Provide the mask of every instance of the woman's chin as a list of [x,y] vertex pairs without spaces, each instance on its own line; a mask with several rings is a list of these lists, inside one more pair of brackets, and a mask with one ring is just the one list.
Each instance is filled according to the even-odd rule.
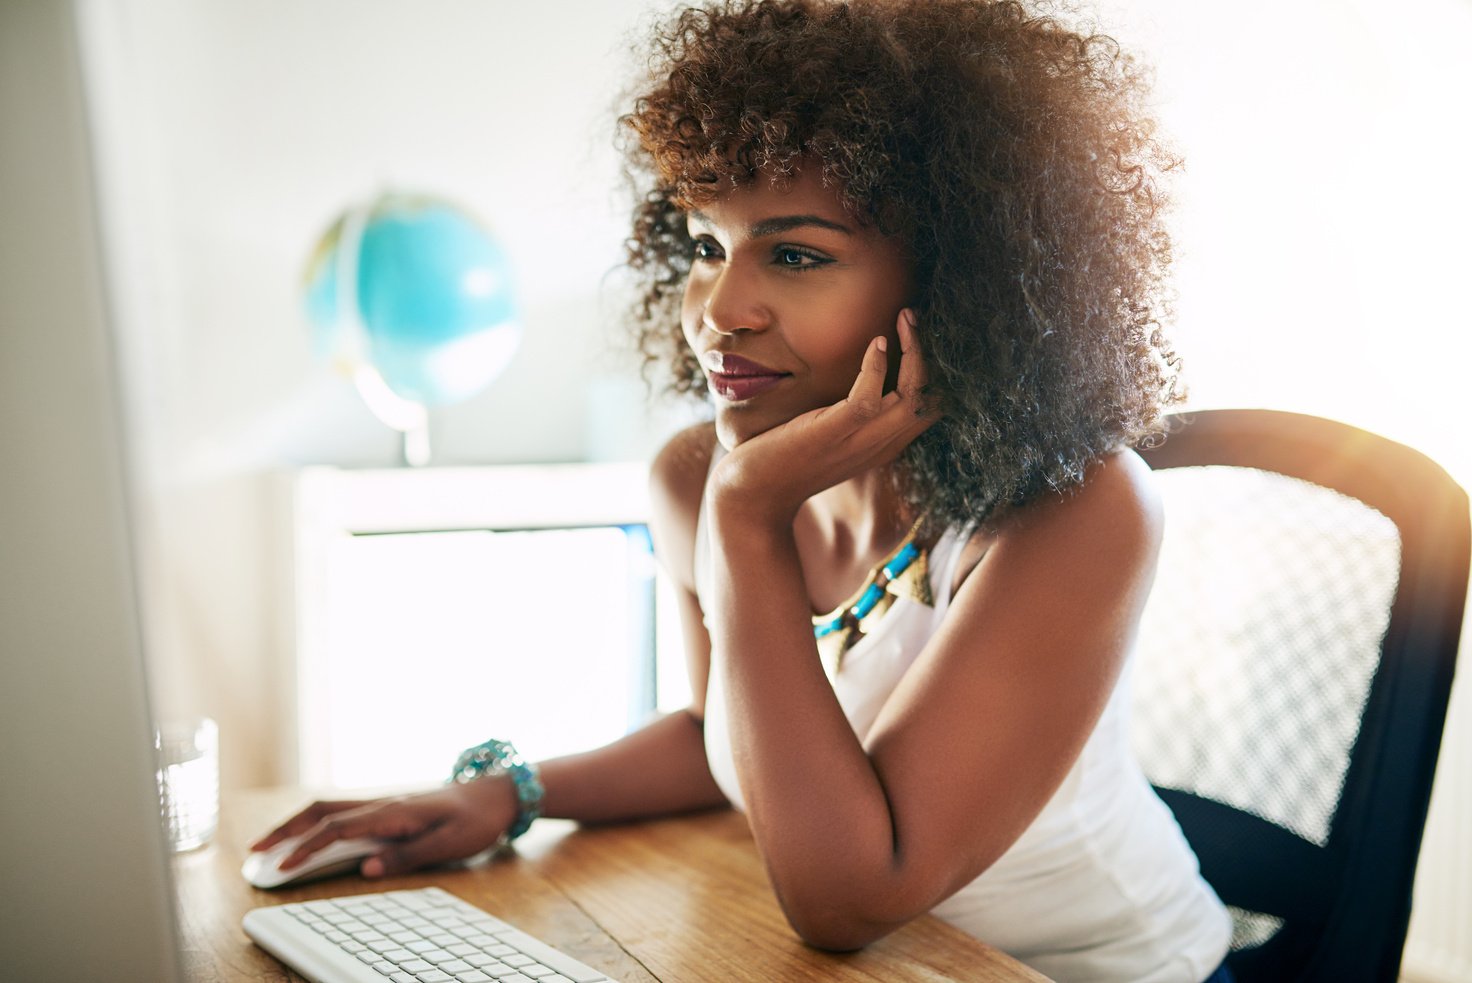
[[715,430],[718,441],[727,452],[731,451],[741,444],[769,430],[781,425],[786,420],[757,419],[754,414],[748,413],[732,408],[717,409],[715,420]]
[[730,452],[746,439],[750,438],[744,427],[734,426],[730,420],[724,418],[722,414],[717,413],[715,424],[715,431],[718,442],[726,452]]

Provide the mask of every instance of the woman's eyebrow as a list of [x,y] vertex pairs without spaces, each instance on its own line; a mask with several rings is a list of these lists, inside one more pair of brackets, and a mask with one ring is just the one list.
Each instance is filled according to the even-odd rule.
[[[847,226],[816,215],[808,214],[776,216],[757,221],[748,229],[748,235],[752,238],[760,238],[804,227],[816,227],[831,230],[850,236],[854,235],[853,230]],[[708,216],[698,210],[693,210],[688,213],[688,218],[709,226],[715,225]]]
[[764,219],[753,224],[749,231],[752,238],[758,238],[781,233],[797,228],[813,226],[835,231],[852,236],[854,232],[845,225],[814,215],[790,215]]

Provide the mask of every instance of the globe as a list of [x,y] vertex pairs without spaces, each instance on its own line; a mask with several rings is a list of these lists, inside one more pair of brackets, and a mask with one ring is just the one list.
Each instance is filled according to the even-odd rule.
[[304,299],[316,353],[353,375],[370,406],[385,422],[404,431],[422,423],[404,424],[405,414],[384,408],[383,389],[418,408],[456,403],[480,391],[503,371],[514,353],[521,334],[509,265],[500,246],[482,224],[458,206],[434,196],[388,193],[343,213],[322,236],[308,263]]

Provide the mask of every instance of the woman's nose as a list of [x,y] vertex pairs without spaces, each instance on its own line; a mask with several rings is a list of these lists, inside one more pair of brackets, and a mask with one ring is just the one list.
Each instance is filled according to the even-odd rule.
[[755,276],[736,265],[727,263],[717,274],[706,293],[701,322],[706,329],[719,334],[728,335],[743,331],[762,331],[772,323],[772,314],[764,301]]

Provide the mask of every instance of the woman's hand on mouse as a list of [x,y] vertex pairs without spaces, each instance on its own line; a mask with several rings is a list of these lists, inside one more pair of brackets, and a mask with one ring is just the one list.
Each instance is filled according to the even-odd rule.
[[906,308],[897,317],[897,333],[901,349],[896,387],[887,393],[883,389],[889,366],[886,338],[876,337],[866,349],[860,371],[846,399],[807,413],[743,442],[721,460],[714,471],[711,485],[715,507],[731,506],[756,519],[779,523],[791,520],[801,503],[819,492],[866,471],[892,463],[913,440],[941,418],[939,410],[925,399],[926,371],[914,330],[914,312]]
[[506,776],[487,776],[468,783],[451,785],[425,793],[371,800],[319,801],[305,808],[250,846],[253,851],[266,850],[287,837],[306,835],[297,850],[280,864],[283,871],[292,868],[333,841],[366,836],[391,841],[378,853],[365,859],[360,869],[365,878],[398,874],[472,856],[494,845],[515,819],[517,808],[515,789]]

